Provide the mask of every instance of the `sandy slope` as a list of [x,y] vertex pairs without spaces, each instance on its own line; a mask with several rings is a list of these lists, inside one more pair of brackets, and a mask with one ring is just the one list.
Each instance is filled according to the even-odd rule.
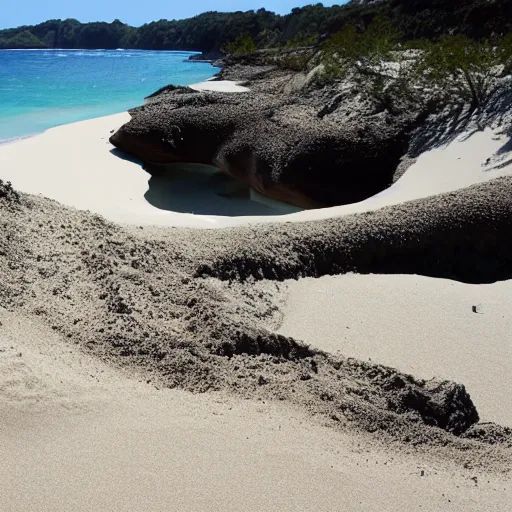
[[365,275],[350,274],[339,276],[327,276],[317,279],[302,279],[290,283],[290,292],[280,333],[301,339],[323,350],[384,364],[424,378],[441,377],[465,383],[479,411],[482,421],[491,421],[512,427],[512,355],[510,301],[512,294],[512,281],[481,285],[464,284],[459,282],[413,275]]
[[118,372],[78,352],[38,320],[2,311],[0,315],[0,373],[0,444],[2,448],[0,510],[7,512],[52,510],[56,512],[102,510],[130,511],[213,510],[279,511],[310,510],[388,511],[406,508],[410,510],[504,510],[512,496],[512,488],[503,478],[469,470],[462,473],[448,464],[386,451],[358,438],[336,432],[294,410],[273,403],[241,401],[221,395],[192,395],[185,392],[162,390],[138,381],[136,376]]

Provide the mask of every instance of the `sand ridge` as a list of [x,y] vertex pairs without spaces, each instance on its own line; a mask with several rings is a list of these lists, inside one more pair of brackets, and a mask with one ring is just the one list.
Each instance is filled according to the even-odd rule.
[[[269,239],[266,227],[219,231],[128,229],[108,223],[99,217],[66,208],[45,199],[22,195],[19,201],[3,199],[0,271],[1,275],[0,300],[7,309],[38,316],[71,342],[113,364],[136,368],[163,385],[198,391],[228,390],[240,395],[289,401],[308,411],[324,414],[341,427],[367,432],[392,442],[399,440],[435,446],[443,445],[453,458],[481,465],[498,465],[509,456],[507,430],[492,433],[492,439],[503,437],[502,447],[489,449],[484,441],[473,440],[478,415],[464,387],[448,381],[423,381],[382,366],[326,355],[299,342],[272,332],[280,320],[285,289],[277,280],[222,280],[198,275],[207,260],[215,262],[226,250],[242,259],[245,253],[237,249],[233,253],[231,243],[242,244],[252,255],[266,247],[267,257],[279,262],[279,251],[289,244],[290,238],[275,229],[275,239]],[[296,237],[306,248],[308,237],[327,229],[337,233],[333,226],[306,223],[295,225]],[[494,193],[493,219],[498,230],[506,211]],[[479,188],[499,187],[506,193],[504,183],[496,181],[465,193],[485,197]],[[478,431],[478,439],[486,439],[490,434]],[[273,248],[279,234],[282,245]],[[240,269],[240,258],[232,269]],[[369,226],[363,219],[362,228]]]
[[512,427],[512,403],[510,395],[512,348],[509,337],[511,326],[509,298],[512,294],[512,280],[487,284],[468,284],[450,280],[414,275],[371,275],[347,274],[317,278],[306,278],[289,282],[289,292],[283,322],[279,329],[282,334],[303,340],[323,350],[399,368],[405,372],[430,378],[442,376],[466,385],[483,421],[491,421]]
[[[163,389],[112,368],[72,347],[54,331],[33,317],[2,311],[1,315],[0,340],[21,353],[15,357],[33,374],[38,374],[37,400],[28,388],[11,402],[0,401],[0,441],[2,448],[0,505],[3,511],[38,510],[188,510],[294,510],[298,508],[332,511],[343,501],[345,510],[390,510],[399,505],[420,509],[426,502],[438,508],[451,507],[473,511],[501,509],[510,497],[511,488],[503,478],[470,468],[462,470],[447,462],[441,464],[415,454],[409,455],[383,449],[370,441],[339,432],[282,403],[242,400],[220,394],[194,395],[183,391]],[[0,383],[13,388],[2,371],[4,354],[0,343]],[[30,384],[30,379],[22,378],[19,383]]]

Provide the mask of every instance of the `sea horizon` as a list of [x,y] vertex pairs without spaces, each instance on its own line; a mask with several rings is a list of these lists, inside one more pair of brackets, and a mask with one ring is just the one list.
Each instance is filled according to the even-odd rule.
[[199,52],[158,50],[98,49],[56,49],[0,50],[0,144],[11,143],[21,139],[37,135],[51,128],[71,123],[120,113],[144,103],[144,98],[165,85],[188,85],[206,80],[219,70],[208,63],[187,61],[186,57]]

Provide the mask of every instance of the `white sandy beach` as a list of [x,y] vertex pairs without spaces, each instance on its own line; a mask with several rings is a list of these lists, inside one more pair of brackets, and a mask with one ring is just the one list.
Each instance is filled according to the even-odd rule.
[[[511,504],[512,484],[502,475],[482,474],[470,467],[462,470],[449,462],[385,448],[369,439],[336,430],[285,404],[231,398],[220,393],[200,395],[165,389],[130,372],[117,371],[84,354],[37,318],[0,309],[0,511],[169,511],[173,510],[232,511],[429,511],[506,511]],[[116,223],[197,228],[220,228],[250,223],[293,222],[328,218],[375,209],[449,191],[512,174],[512,164],[506,157],[509,138],[490,129],[461,137],[450,144],[423,154],[392,187],[359,204],[285,214],[277,207],[225,192],[230,183],[198,167],[199,185],[184,166],[176,174],[155,180],[137,162],[117,156],[107,138],[130,117],[126,113],[53,128],[35,137],[0,146],[0,179],[11,182],[17,191],[41,195],[77,209],[88,210]],[[512,281],[474,285],[413,275],[345,275],[290,281],[280,331],[323,350],[395,367],[418,378],[440,377],[465,383],[483,420],[512,427],[512,359],[510,303]],[[245,88],[233,83],[207,82],[193,86],[199,90],[243,92]]]
[[236,93],[241,92],[249,92],[249,88],[241,85],[237,82],[226,80],[211,80],[211,79],[204,82],[193,84],[190,87],[195,90],[200,91],[225,92],[232,92]]
[[[154,178],[142,168],[140,163],[119,157],[108,140],[111,131],[116,130],[131,118],[128,113],[122,114],[66,125],[49,130],[40,135],[11,144],[0,146],[0,179],[11,181],[18,190],[51,198],[65,205],[93,212],[115,222],[138,225],[154,225],[203,228],[220,227],[244,223],[245,219],[260,220],[253,215],[267,215],[270,221],[278,211],[262,203],[235,197],[227,198],[223,196],[225,179],[220,174],[209,176],[203,172],[207,166],[177,166],[181,177],[176,173]],[[202,214],[203,211],[216,212],[225,215],[246,215],[241,217],[226,217]],[[185,177],[183,171],[188,168],[197,171],[196,175]],[[41,162],[52,162],[49,166],[45,164],[44,173]],[[187,210],[196,214],[178,213]],[[174,207],[176,211],[169,211],[167,207]],[[291,212],[297,208],[290,207]]]
[[282,404],[242,401],[220,395],[214,397],[162,389],[139,382],[74,350],[47,327],[34,320],[0,311],[0,388],[3,397],[0,403],[0,443],[2,447],[0,509],[5,512],[50,510],[56,512],[103,510],[128,511],[189,511],[334,510],[358,511],[431,510],[484,511],[505,510],[512,496],[512,487],[500,477],[487,477],[476,486],[473,477],[479,474],[470,470],[461,474],[448,465],[443,466],[415,456],[390,452],[347,434],[342,434]]

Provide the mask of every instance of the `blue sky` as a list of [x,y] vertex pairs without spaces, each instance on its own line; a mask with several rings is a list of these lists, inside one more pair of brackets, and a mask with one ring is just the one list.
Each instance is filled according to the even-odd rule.
[[[0,17],[0,28],[5,28],[36,24],[49,19],[56,19],[75,18],[82,22],[95,21],[112,21],[117,18],[124,22],[137,26],[144,23],[160,19],[177,19],[189,17],[208,10],[229,11],[257,9],[262,7],[283,14],[288,12],[294,7],[298,7],[316,2],[304,0],[213,0],[182,0],[175,2],[170,0],[40,0],[4,0]],[[347,1],[332,1],[326,0],[322,2],[326,7]]]

